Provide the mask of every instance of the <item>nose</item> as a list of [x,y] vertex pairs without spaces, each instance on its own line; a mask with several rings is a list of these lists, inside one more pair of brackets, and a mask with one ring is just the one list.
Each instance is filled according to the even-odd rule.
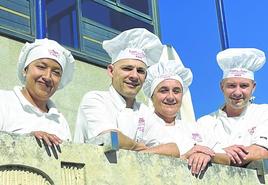
[[242,97],[243,93],[242,95],[242,91],[240,87],[236,87],[233,93],[233,96],[236,97]]
[[43,80],[47,81],[45,82],[50,82],[51,80],[52,71],[50,69],[46,69],[43,74],[42,76]]
[[130,75],[130,79],[133,80],[138,80],[138,73],[136,68],[135,67],[132,71],[131,69]]
[[175,101],[174,93],[171,91],[170,90],[166,97],[167,102],[172,103]]

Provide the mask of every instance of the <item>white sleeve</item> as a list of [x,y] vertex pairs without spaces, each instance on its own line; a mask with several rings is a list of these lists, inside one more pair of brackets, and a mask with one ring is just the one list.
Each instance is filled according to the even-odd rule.
[[89,139],[98,135],[102,132],[106,130],[113,129],[118,129],[115,127],[117,126],[112,124],[111,118],[113,117],[105,101],[106,99],[105,97],[95,92],[88,92],[83,98],[79,107],[78,112],[74,137],[74,142],[77,143],[83,143],[87,141]]
[[199,143],[197,144],[209,147],[217,153],[225,153],[225,152],[222,148],[221,142],[216,139],[217,137],[213,134],[215,134],[214,126],[215,127],[218,121],[217,119],[210,115],[207,115],[202,117],[197,120],[197,130],[200,135],[201,135],[202,141]]
[[258,123],[256,127],[256,131],[254,133],[252,140],[252,144],[256,144],[261,146],[267,149],[268,149],[268,106],[261,105],[265,107],[264,108],[263,111],[262,109],[259,116],[257,116],[258,120],[257,118]]

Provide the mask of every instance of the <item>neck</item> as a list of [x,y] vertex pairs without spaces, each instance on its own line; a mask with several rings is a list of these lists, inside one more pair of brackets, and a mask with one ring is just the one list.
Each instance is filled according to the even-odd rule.
[[21,90],[21,91],[23,95],[30,103],[36,107],[41,111],[44,112],[48,112],[47,103],[47,101],[38,100],[32,97],[25,87]]
[[156,112],[155,112],[159,117],[165,121],[166,125],[170,126],[175,125],[175,117],[166,117]]
[[236,117],[240,116],[242,112],[243,112],[245,108],[237,109],[235,109],[229,106],[225,106],[223,109],[223,110],[227,115],[229,117]]
[[126,102],[126,108],[133,108],[134,103],[135,99],[133,98],[124,98]]

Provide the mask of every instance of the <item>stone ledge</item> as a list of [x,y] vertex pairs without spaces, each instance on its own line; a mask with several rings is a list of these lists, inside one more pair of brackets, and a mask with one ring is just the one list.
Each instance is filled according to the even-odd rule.
[[213,164],[209,167],[204,174],[198,177],[192,176],[185,161],[175,158],[153,154],[140,153],[124,150],[120,150],[116,151],[116,162],[110,163],[105,154],[106,148],[102,146],[98,146],[90,144],[81,144],[63,143],[60,147],[60,153],[57,148],[52,149],[46,148],[42,143],[41,147],[38,145],[36,139],[32,136],[27,135],[23,136],[15,135],[2,132],[0,135],[0,153],[0,184],[4,182],[8,182],[13,185],[18,184],[25,185],[37,184],[37,181],[46,184],[64,185],[87,184],[114,184],[118,185],[129,184],[138,185],[142,184],[146,185],[165,184],[205,185],[206,184],[230,184],[234,185],[239,184],[260,184],[256,170]]

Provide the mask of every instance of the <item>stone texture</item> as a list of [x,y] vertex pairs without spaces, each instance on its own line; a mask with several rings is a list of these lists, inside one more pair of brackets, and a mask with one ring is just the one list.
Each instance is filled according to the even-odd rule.
[[[21,136],[4,133],[0,133],[0,167],[0,183],[4,169],[10,166],[23,166],[33,173],[35,172],[36,176],[42,176],[46,181],[56,185],[92,184],[105,185],[112,184],[121,185],[125,184],[138,185],[145,184],[143,185],[169,184],[167,185],[180,184],[186,185],[229,184],[235,185],[244,184],[251,184],[253,185],[260,184],[255,170],[249,169],[232,167],[214,164],[211,165],[204,174],[198,177],[192,176],[187,166],[187,162],[180,159],[153,154],[148,154],[122,150],[117,151],[117,163],[111,163],[107,160],[103,147],[87,144],[79,144],[63,143],[61,146],[61,153],[54,154],[50,148],[50,156],[44,146],[39,147],[34,136]],[[29,179],[29,173],[23,173],[19,171],[20,178],[24,179]],[[14,176],[14,172],[7,174]],[[36,184],[34,181],[28,184]]]

